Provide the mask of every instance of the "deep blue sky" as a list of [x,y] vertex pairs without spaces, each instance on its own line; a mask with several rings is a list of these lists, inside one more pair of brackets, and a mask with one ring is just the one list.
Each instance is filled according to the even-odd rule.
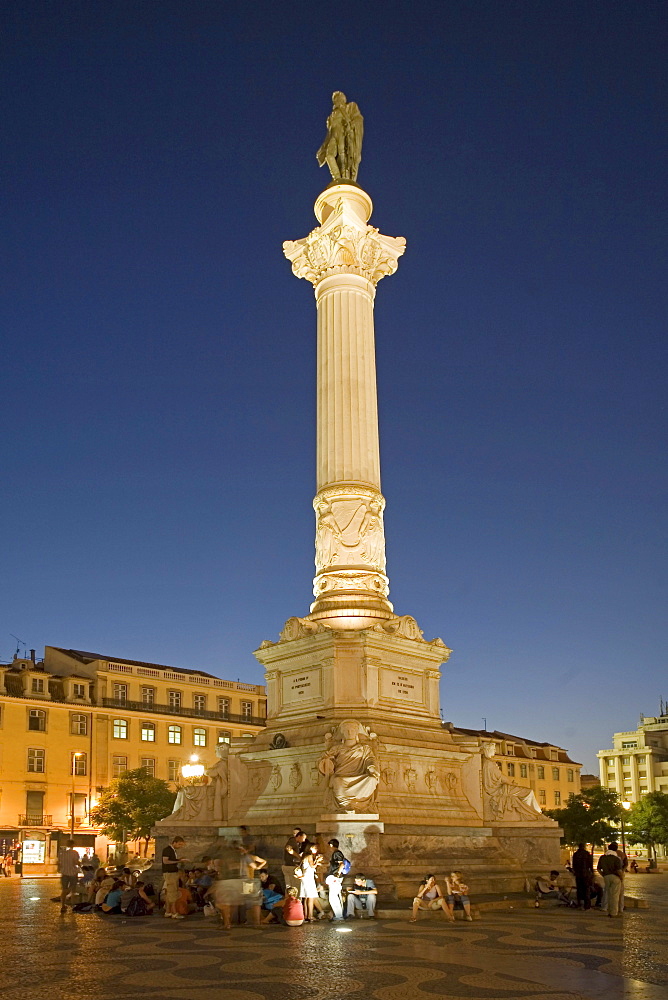
[[652,715],[668,689],[666,673],[666,176],[666,4],[657,2],[478,2],[307,4],[204,2],[8,2],[4,6],[2,195],[5,201],[2,274],[3,584],[0,657],[11,658],[15,633],[38,650],[51,643],[207,670],[228,678],[263,680],[252,651],[291,615],[308,613],[313,565],[315,310],[311,286],[293,277],[280,244],[313,228],[312,202],[329,179],[314,161],[334,88],[358,102],[367,120],[360,181],[375,201],[373,224],[409,243],[397,274],[379,284],[376,317],[381,439],[391,597],[398,612],[415,614],[428,639],[438,634],[455,650],[441,684],[444,718],[465,726],[487,726],[563,744],[590,770],[613,730],[635,727],[640,710]]

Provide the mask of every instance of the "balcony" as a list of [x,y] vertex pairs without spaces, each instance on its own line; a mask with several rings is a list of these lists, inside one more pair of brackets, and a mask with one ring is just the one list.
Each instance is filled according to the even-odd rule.
[[203,719],[219,723],[231,723],[241,726],[247,726],[262,727],[266,726],[266,718],[239,715],[235,715],[208,710],[191,708],[183,706],[162,705],[154,703],[133,701],[121,699],[103,698],[102,703],[103,707],[127,711],[139,712],[144,715],[151,714],[164,714],[176,716],[192,720]]
[[18,821],[18,826],[23,827],[44,827],[52,825],[52,814],[19,814]]

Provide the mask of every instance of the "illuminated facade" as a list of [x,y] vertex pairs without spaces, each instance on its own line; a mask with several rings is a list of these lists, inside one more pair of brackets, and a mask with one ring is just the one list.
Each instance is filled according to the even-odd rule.
[[89,812],[112,778],[140,766],[157,777],[175,783],[179,780],[181,766],[195,753],[206,763],[214,763],[214,745],[256,735],[267,724],[265,687],[224,680],[202,671],[109,657],[93,653],[47,646],[43,660],[16,658],[10,665],[0,665],[0,848],[21,842],[25,872],[54,871],[59,845],[74,827],[76,846],[106,852],[106,841],[90,823]]
[[617,792],[620,798],[634,803],[646,793],[656,791],[668,793],[668,710],[655,717],[641,716],[638,728],[634,731],[618,732],[614,734],[612,748],[598,751],[601,785]]

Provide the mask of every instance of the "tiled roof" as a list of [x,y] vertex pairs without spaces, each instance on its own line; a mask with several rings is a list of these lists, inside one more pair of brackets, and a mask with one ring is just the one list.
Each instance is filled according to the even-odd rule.
[[[559,752],[559,759],[554,763],[571,763],[581,767],[581,764],[570,759],[566,750],[548,742],[538,742],[522,737],[498,731],[475,730],[458,727],[453,727],[452,732],[455,734],[470,735],[485,739],[500,741],[500,740],[524,744],[529,747],[539,748],[543,750],[554,749]],[[546,756],[546,760],[551,759]]]
[[81,662],[87,663],[98,660],[154,669],[166,670],[189,675],[193,675],[217,679],[215,676],[203,671],[187,668],[173,666],[142,661],[137,661],[123,657],[119,657],[86,651],[53,647],[57,649],[58,651],[77,659]]

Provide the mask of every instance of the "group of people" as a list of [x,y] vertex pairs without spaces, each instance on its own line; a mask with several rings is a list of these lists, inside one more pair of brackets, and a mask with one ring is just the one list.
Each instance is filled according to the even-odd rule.
[[152,885],[141,880],[127,867],[113,873],[102,867],[96,867],[100,860],[94,855],[81,857],[74,847],[74,840],[69,840],[60,858],[61,886],[61,913],[67,912],[68,902],[74,912],[90,912],[94,910],[105,913],[138,916],[152,913],[156,905],[155,894]]
[[629,867],[628,858],[616,842],[611,842],[605,852],[600,856],[595,869],[591,852],[587,851],[584,842],[580,844],[565,875],[554,869],[546,876],[537,879],[535,885],[535,904],[538,908],[542,899],[555,898],[565,905],[589,910],[593,907],[606,911],[609,917],[621,917],[624,907],[624,876]]
[[463,881],[463,877],[461,871],[454,871],[444,879],[446,890],[444,894],[439,885],[434,874],[427,875],[420,885],[413,902],[411,922],[417,922],[419,909],[436,910],[441,909],[450,921],[455,921],[454,910],[458,907],[463,908],[465,920],[471,921],[472,917],[468,886]]

